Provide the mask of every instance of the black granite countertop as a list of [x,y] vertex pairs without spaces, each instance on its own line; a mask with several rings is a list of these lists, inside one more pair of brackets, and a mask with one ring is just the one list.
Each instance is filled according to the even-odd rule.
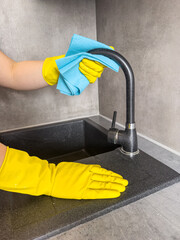
[[88,164],[95,163],[99,164],[103,167],[121,174],[125,178],[129,180],[129,184],[126,190],[119,198],[104,200],[69,200],[53,198],[54,197],[42,196],[36,197],[32,196],[0,191],[1,204],[0,209],[0,239],[6,240],[37,239],[46,239],[52,236],[67,230],[82,223],[86,222],[113,210],[128,204],[150,194],[174,183],[180,181],[180,175],[176,172],[160,162],[156,160],[142,151],[137,155],[131,158],[122,154],[118,148],[113,151],[86,158],[77,162],[87,163]]

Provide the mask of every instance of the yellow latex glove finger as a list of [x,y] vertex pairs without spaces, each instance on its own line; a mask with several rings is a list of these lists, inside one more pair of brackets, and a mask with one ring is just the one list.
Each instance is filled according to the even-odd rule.
[[90,83],[94,83],[96,80],[96,79],[100,77],[103,71],[104,67],[102,67],[103,65],[96,62],[92,60],[87,59],[83,59],[80,63],[79,66],[79,71],[80,69],[81,73],[83,73]]
[[112,190],[116,190],[120,192],[124,192],[125,190],[125,186],[122,185],[117,183],[111,182],[103,182],[93,181],[89,184],[88,188],[93,189],[100,189],[104,190],[102,189],[106,190],[110,189]]
[[[80,63],[79,65],[79,69],[81,69],[88,73],[88,74],[93,76],[94,77],[99,78],[101,75],[102,71],[100,72],[96,70],[97,71],[93,70],[93,67],[87,66],[83,62],[84,58]],[[90,62],[94,64],[96,63],[94,62]]]
[[[104,69],[105,67],[106,69],[106,66],[97,61],[95,61],[84,58],[81,62],[83,63],[88,67],[98,72],[102,73]],[[113,46],[109,46],[113,49],[114,51],[114,47]]]
[[90,84],[91,82],[91,84],[95,82],[97,78],[98,77],[95,77],[86,72],[84,69],[80,68],[78,69],[80,70],[83,75],[84,73],[84,75],[88,80]]
[[104,69],[105,66],[102,64],[96,61],[90,60],[85,58],[80,62],[82,63],[91,69],[92,69],[96,72],[101,73]]
[[[105,68],[107,67],[102,64],[96,61],[90,60],[85,58],[85,59],[82,60],[79,65],[79,69],[85,76],[91,84],[95,82],[97,78],[101,77],[102,71],[103,73],[104,68]],[[113,50],[115,49],[111,46],[111,47]]]
[[105,175],[117,177],[120,178],[124,178],[122,176],[118,174],[113,172],[114,171],[106,170],[105,168],[101,168],[94,166],[92,170],[90,170],[94,173]]
[[101,168],[94,166],[91,171],[93,172],[92,178],[91,179],[96,181],[103,182],[111,182],[118,183],[124,186],[127,186],[128,185],[128,181],[125,179],[120,175],[116,173],[115,173],[112,171],[107,170],[103,168]]
[[108,46],[111,47],[114,51],[114,47],[112,46]]
[[50,85],[52,85],[57,84],[57,83],[59,76],[60,73],[56,64],[55,60],[65,57],[65,55],[60,55],[62,56],[58,56],[47,58],[46,58],[43,64],[42,73],[44,80]]
[[128,185],[128,181],[125,179],[121,177],[116,177],[109,175],[105,175],[93,174],[92,179],[92,180],[104,182],[111,182],[118,183],[122,185],[126,186]]

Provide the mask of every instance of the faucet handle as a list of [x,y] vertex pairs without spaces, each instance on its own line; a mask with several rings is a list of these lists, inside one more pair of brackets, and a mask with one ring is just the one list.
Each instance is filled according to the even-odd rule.
[[107,138],[109,143],[117,144],[118,140],[118,134],[119,130],[116,128],[115,127],[117,112],[118,111],[114,111],[113,113],[113,117],[111,127],[108,132]]
[[117,115],[117,111],[114,111],[113,116],[111,127],[111,128],[115,128],[116,119]]

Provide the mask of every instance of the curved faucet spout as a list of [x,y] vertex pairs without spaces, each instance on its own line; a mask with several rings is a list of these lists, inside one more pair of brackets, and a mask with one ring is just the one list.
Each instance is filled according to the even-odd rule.
[[137,137],[135,125],[135,83],[133,71],[129,63],[122,55],[117,52],[113,50],[112,50],[100,48],[96,49],[93,49],[88,52],[92,54],[103,55],[115,61],[122,69],[124,73],[126,81],[126,122],[125,126],[126,126],[124,131],[119,131],[119,130],[115,128],[115,121],[114,119],[117,117],[113,117],[113,123],[111,128],[109,129],[108,136],[108,141],[113,143],[122,145],[122,153],[132,156],[138,153],[139,152],[138,150]]
[[126,123],[135,123],[135,115],[134,117],[135,110],[135,104],[134,106],[135,98],[135,84],[133,71],[129,63],[122,55],[117,52],[113,50],[98,48],[100,49],[94,49],[89,51],[89,53],[94,54],[103,55],[117,62],[122,69],[125,75],[126,83]]

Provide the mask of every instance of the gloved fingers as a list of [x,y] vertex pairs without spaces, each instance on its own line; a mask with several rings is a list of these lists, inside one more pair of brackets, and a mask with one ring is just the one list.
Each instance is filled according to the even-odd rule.
[[126,188],[125,187],[124,185],[118,183],[110,182],[106,182],[92,181],[88,186],[88,188],[93,189],[103,189],[116,190],[120,192],[124,192]]
[[105,189],[107,190],[102,189],[104,190],[98,189],[87,189],[85,193],[83,194],[82,199],[101,199],[116,198],[120,196],[120,192],[116,190],[111,190],[107,189],[109,190]]
[[108,46],[111,47],[114,51],[114,47],[112,46]]
[[93,174],[91,178],[91,180],[102,182],[112,182],[120,184],[124,186],[127,186],[128,185],[128,181],[127,180],[122,178],[123,177],[117,177],[105,175],[95,174]]
[[[88,67],[96,71],[96,72],[100,72],[102,73],[105,67],[106,68],[108,67],[106,66],[101,63],[100,62],[91,60],[84,58],[81,62],[83,63]],[[113,49],[114,51],[114,47],[113,46],[109,46]]]
[[81,62],[88,67],[96,71],[97,72],[101,72],[102,74],[102,70],[103,71],[105,66],[102,64],[100,62],[91,60],[84,58]]
[[122,176],[110,170],[108,170],[104,168],[101,167],[100,169],[98,166],[98,169],[95,165],[91,170],[91,172],[99,174],[108,175],[116,177],[124,178]]
[[106,68],[108,67],[104,65],[97,61],[94,61],[95,63],[101,67],[102,67],[102,68],[101,72],[103,72],[104,68]]
[[95,82],[97,78],[95,77],[94,77],[83,70],[84,69],[79,68],[79,70],[80,70],[83,75],[84,73],[84,75],[88,80],[90,83],[94,83]]
[[101,76],[101,72],[99,72],[95,70],[94,70],[88,66],[87,66],[82,62],[80,62],[79,67],[80,68],[82,69],[89,74],[95,77],[96,77],[96,78]]

